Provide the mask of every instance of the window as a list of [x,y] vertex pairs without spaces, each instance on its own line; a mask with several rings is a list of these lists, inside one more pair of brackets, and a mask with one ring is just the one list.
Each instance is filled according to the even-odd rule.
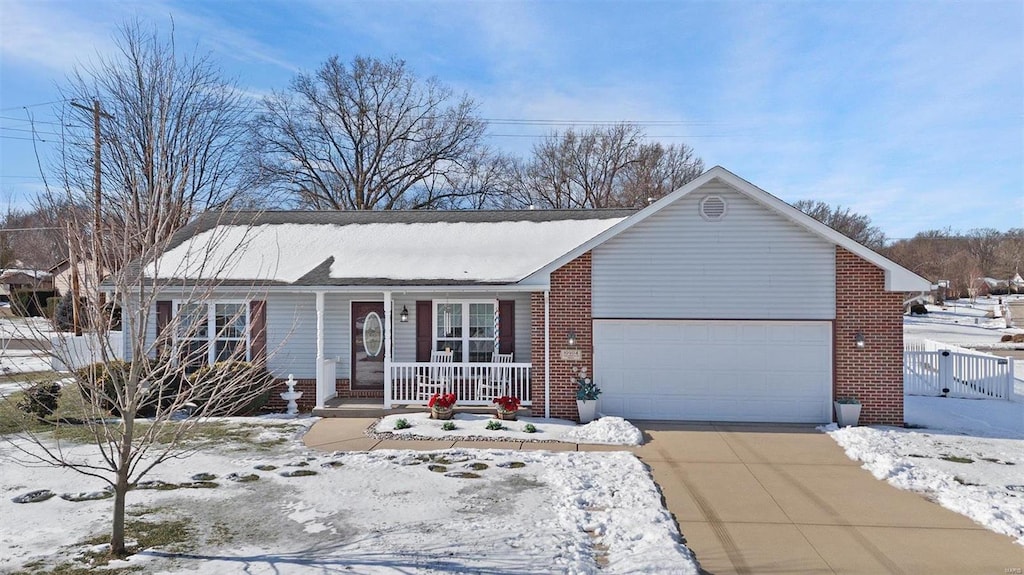
[[490,362],[495,348],[495,337],[494,326],[496,305],[494,301],[483,301],[477,302],[435,302],[434,327],[434,349],[439,351],[449,349],[453,351],[455,361],[468,362]]
[[243,302],[211,302],[209,303],[182,303],[178,305],[176,336],[177,359],[185,366],[187,371],[193,371],[203,365],[229,360],[248,361],[248,305]]

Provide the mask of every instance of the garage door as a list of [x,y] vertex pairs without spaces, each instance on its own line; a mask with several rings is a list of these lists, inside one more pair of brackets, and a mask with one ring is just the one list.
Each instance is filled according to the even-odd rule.
[[602,391],[600,409],[605,414],[637,419],[753,422],[827,422],[831,420],[832,354],[832,330],[830,322],[629,320],[596,320],[594,324],[594,374]]

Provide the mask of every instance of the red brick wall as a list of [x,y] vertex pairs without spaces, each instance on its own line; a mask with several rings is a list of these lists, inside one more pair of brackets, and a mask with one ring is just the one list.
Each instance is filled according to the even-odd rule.
[[[834,345],[835,371],[834,398],[855,397],[862,403],[860,424],[882,424],[902,426],[904,422],[903,403],[903,340],[902,307],[903,294],[884,291],[884,271],[837,245],[836,252],[836,313]],[[854,343],[857,332],[864,334],[865,346],[862,350],[855,347]]]
[[[575,398],[576,387],[575,380],[580,369],[585,368],[592,375],[593,361],[593,347],[591,305],[591,253],[587,252],[553,272],[550,279],[550,377],[551,417],[578,420]],[[544,293],[532,293],[531,298],[531,360],[533,364],[531,379],[532,412],[537,416],[544,415]],[[561,354],[563,349],[569,349],[566,339],[570,328],[576,332],[576,343],[574,348],[582,352],[582,361],[562,361]]]

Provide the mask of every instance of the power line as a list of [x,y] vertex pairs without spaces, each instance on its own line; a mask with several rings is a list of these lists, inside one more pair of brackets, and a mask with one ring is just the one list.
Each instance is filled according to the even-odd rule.
[[68,99],[62,99],[58,100],[26,105],[9,107],[5,108],[0,108],[0,111],[6,111],[31,108],[42,106],[50,105],[63,102],[68,101]]
[[0,135],[0,139],[16,140],[29,141],[35,141],[43,143],[48,143],[52,141],[41,138],[37,138],[25,137],[14,136]]
[[[4,116],[0,115],[0,119],[5,120],[15,121],[27,123],[44,124],[60,126],[65,125],[61,122],[51,121],[38,120],[25,118],[21,118],[9,116]],[[70,127],[72,125],[66,125]]]
[[26,132],[36,134],[45,134],[57,136],[61,136],[62,134],[55,132],[29,129],[21,128],[15,128],[0,126],[0,130],[12,131],[21,132]]

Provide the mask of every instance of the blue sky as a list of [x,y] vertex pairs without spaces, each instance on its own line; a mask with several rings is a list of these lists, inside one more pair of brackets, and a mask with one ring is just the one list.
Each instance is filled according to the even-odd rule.
[[[668,143],[686,141],[710,166],[721,165],[785,200],[818,199],[866,214],[891,237],[907,237],[925,229],[1024,228],[1024,2],[737,2],[348,2],[315,0],[263,1],[0,1],[0,204],[23,205],[41,186],[24,119],[29,111],[40,121],[53,121],[51,107],[33,105],[57,99],[56,87],[75,65],[110,52],[115,25],[135,16],[166,30],[173,20],[178,45],[210,53],[223,71],[254,97],[286,87],[295,73],[314,69],[330,55],[398,56],[421,76],[433,76],[476,99],[482,117],[493,119],[645,122],[649,137]],[[523,155],[551,126],[492,124],[488,144]]]

